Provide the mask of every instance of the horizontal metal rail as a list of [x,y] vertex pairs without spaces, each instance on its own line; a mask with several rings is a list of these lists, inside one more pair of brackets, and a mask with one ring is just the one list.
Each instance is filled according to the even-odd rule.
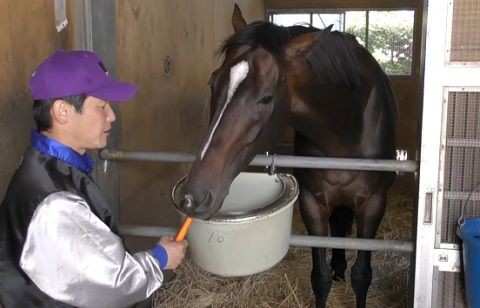
[[168,227],[149,226],[135,225],[120,225],[120,233],[124,235],[140,236],[149,237],[159,237],[165,235],[175,235],[177,231],[176,229]]
[[357,238],[326,237],[320,236],[294,235],[292,233],[290,241],[290,245],[295,246],[316,247],[320,247],[340,249],[358,250],[379,251],[413,252],[413,243],[409,242],[386,240],[367,239]]
[[[314,169],[328,169],[351,170],[383,171],[416,172],[419,164],[415,161],[406,161],[379,159],[332,158],[322,157],[299,156],[279,155],[257,155],[250,164],[252,166],[271,166],[273,162],[275,167],[307,168]],[[101,158],[107,160],[159,161],[162,162],[169,162],[190,163],[194,161],[195,155],[190,153],[178,152],[156,152],[134,151],[124,151],[108,149],[103,149],[100,153]]]
[[[344,249],[355,250],[380,251],[413,252],[414,247],[412,242],[408,242],[384,240],[348,238],[332,237],[313,236],[301,235],[291,235],[290,244],[292,246]],[[121,233],[128,235],[154,237],[159,237],[163,235],[173,235],[177,232],[173,228],[149,226],[129,225],[124,225],[120,227]]]

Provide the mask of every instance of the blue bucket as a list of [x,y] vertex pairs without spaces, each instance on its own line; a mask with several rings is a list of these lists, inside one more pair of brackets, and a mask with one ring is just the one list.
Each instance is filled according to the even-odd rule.
[[480,307],[480,219],[467,219],[459,228],[457,231],[458,236],[463,240],[463,253],[464,269],[466,293],[468,306],[472,308],[476,308]]

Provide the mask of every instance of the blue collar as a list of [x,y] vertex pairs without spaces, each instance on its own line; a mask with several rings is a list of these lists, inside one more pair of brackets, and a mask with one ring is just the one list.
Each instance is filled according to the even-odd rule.
[[73,166],[87,174],[90,174],[93,169],[95,163],[93,159],[87,154],[81,155],[75,151],[71,148],[53,139],[39,133],[35,130],[31,130],[31,146],[41,153],[45,154],[63,161]]

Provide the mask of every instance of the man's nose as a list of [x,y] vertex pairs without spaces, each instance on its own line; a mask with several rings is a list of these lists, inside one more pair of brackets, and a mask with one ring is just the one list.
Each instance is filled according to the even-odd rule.
[[116,116],[110,104],[107,104],[107,121],[112,122],[114,122],[116,120]]

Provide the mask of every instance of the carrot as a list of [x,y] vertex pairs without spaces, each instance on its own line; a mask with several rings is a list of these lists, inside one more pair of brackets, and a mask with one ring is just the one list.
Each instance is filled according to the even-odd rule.
[[185,237],[192,222],[192,218],[187,216],[181,226],[175,238],[175,241],[182,241]]

